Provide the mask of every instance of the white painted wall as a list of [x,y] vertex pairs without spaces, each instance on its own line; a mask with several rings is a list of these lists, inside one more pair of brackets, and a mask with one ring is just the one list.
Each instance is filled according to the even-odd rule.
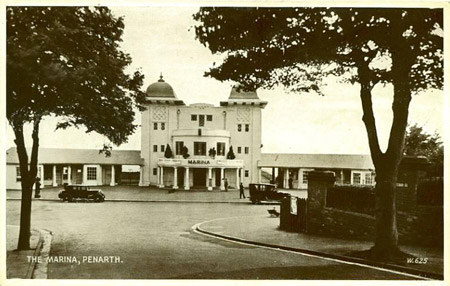
[[16,167],[18,167],[18,165],[14,164],[15,165],[9,164],[7,164],[6,169],[6,189],[13,189],[20,190],[21,188],[21,184],[20,180],[18,183],[16,180]]

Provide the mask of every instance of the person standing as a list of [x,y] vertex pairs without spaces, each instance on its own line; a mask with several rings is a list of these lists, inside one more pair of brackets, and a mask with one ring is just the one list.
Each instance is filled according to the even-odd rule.
[[239,187],[240,193],[240,199],[243,198],[245,199],[246,198],[245,196],[243,183],[241,182]]
[[40,188],[41,186],[40,179],[41,178],[37,177],[35,183],[35,196],[33,197],[38,198],[42,197],[40,195]]
[[224,178],[224,183],[225,191],[228,192],[228,182],[227,178]]

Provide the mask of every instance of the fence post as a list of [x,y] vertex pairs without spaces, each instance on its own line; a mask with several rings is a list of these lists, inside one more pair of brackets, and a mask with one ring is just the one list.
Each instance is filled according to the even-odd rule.
[[299,199],[301,198],[297,199],[297,221],[298,231],[301,232],[306,233],[307,231],[307,204],[306,199]]
[[333,186],[335,181],[335,176],[334,172],[330,171],[313,171],[308,173],[308,197],[306,205],[307,210],[306,225],[308,232],[315,232],[322,227],[321,222],[322,210],[325,206],[327,189]]
[[284,198],[280,201],[280,229],[283,230],[289,230],[289,226],[290,206],[290,198],[289,196]]

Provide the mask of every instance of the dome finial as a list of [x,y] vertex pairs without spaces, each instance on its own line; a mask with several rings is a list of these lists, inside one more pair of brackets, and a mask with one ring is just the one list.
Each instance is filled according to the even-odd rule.
[[160,74],[160,80],[159,78],[158,82],[164,82],[162,72]]

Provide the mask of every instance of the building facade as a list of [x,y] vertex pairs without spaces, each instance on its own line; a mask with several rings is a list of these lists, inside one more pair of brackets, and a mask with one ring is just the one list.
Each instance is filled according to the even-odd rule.
[[142,172],[142,185],[147,186],[151,185],[176,189],[206,188],[210,190],[215,188],[224,190],[226,184],[231,188],[237,188],[241,182],[245,185],[258,181],[258,172],[257,163],[261,158],[261,111],[268,103],[259,99],[256,92],[248,92],[235,87],[231,91],[228,100],[220,102],[220,106],[202,103],[187,105],[181,100],[177,98],[173,88],[161,78],[158,82],[151,84],[147,89],[147,108],[142,114],[141,156],[144,162]]
[[[41,178],[41,187],[52,187],[61,186],[65,184],[79,184],[91,186],[107,185],[114,186],[121,182],[123,166],[141,166],[143,163],[139,151],[127,150],[113,150],[108,158],[104,154],[100,154],[98,150],[78,149],[40,148],[38,158],[38,172],[37,177]],[[21,176],[17,149],[13,147],[8,149],[6,153],[6,189],[21,189]]]
[[[311,154],[261,154],[262,111],[268,102],[260,100],[256,92],[233,87],[227,99],[216,106],[204,103],[199,103],[187,105],[177,97],[175,91],[162,77],[157,81],[147,87],[146,109],[142,112],[141,133],[141,150],[113,150],[109,158],[95,150],[39,148],[39,176],[43,186],[59,186],[65,184],[102,185],[115,185],[120,181],[122,166],[135,166],[139,172],[133,180],[139,182],[139,186],[191,190],[191,189],[224,190],[226,185],[230,188],[238,188],[241,181],[246,188],[250,183],[276,183],[279,188],[307,189],[308,172],[314,170],[329,170],[335,172],[338,184],[374,185],[374,169],[370,155]],[[7,152],[6,185],[7,189],[20,189],[21,179],[16,148],[9,148]]]
[[308,174],[312,171],[334,171],[336,183],[343,185],[375,185],[375,176],[374,167],[370,155],[355,155],[333,154],[285,154],[267,153],[262,155],[261,159],[258,163],[259,170],[264,169],[269,170],[268,174],[262,178],[262,183],[271,182],[277,184],[278,188],[293,189],[307,189],[308,185]]

